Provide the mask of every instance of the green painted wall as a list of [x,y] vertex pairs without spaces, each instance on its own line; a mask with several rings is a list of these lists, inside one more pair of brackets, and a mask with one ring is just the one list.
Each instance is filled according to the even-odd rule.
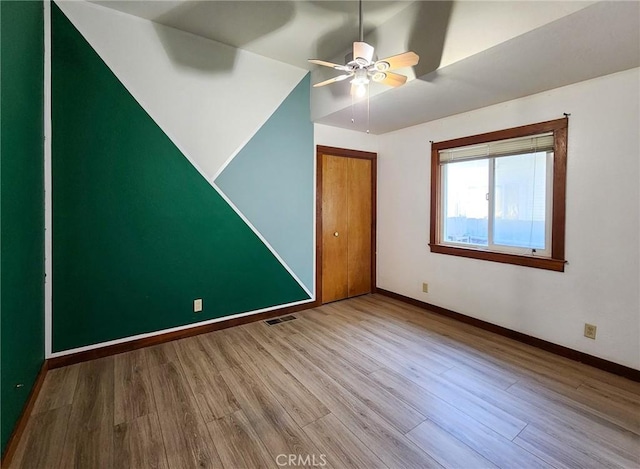
[[[1,389],[0,405],[1,423],[1,443],[3,451],[24,405],[44,358],[44,191],[43,140],[43,46],[43,3],[39,1],[0,1],[0,8],[0,114],[0,148],[1,156],[0,179],[1,188],[0,217],[1,357],[0,371]],[[25,385],[16,389],[18,383]]]
[[[307,295],[265,246],[191,164],[134,99],[56,5],[52,3],[53,248],[53,352],[306,299]],[[194,298],[204,298],[204,312],[194,315],[192,304]]]

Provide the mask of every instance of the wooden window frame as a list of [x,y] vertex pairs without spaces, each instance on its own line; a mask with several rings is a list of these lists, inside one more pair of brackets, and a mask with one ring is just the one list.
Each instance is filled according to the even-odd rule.
[[[440,142],[434,142],[431,146],[431,182],[430,245],[431,252],[491,261],[563,272],[566,263],[565,253],[566,180],[568,117],[544,122]],[[471,247],[453,246],[442,244],[440,239],[442,216],[441,170],[442,166],[439,162],[439,151],[447,149],[539,134],[553,131],[554,137],[551,237],[551,257],[540,257],[521,255],[492,251]]]

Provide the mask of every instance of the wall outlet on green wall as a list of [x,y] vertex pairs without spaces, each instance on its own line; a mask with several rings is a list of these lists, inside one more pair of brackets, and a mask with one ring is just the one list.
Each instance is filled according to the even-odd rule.
[[202,312],[203,308],[203,300],[201,299],[195,299],[193,303],[193,308],[194,312]]

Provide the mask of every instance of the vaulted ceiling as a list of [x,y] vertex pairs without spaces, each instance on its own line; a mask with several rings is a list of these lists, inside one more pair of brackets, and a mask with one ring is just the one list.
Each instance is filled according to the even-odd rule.
[[[379,58],[412,49],[421,56],[421,62],[413,69],[399,71],[410,76],[410,82],[393,90],[377,83],[370,86],[370,121],[365,122],[366,105],[362,102],[353,106],[347,81],[314,90],[312,97],[312,120],[339,127],[382,133],[620,71],[640,66],[640,1],[575,2],[545,1],[498,2],[492,1],[365,1],[363,3],[365,40],[374,46]],[[355,1],[310,0],[282,1],[116,1],[96,3],[312,71],[312,81],[317,82],[337,74],[334,70],[308,65],[307,59],[313,57],[342,63],[352,43],[358,36],[358,7]]]

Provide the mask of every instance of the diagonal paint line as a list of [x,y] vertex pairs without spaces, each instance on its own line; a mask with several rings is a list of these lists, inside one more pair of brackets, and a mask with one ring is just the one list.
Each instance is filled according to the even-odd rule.
[[292,87],[284,97],[280,103],[276,106],[272,113],[268,115],[266,119],[254,130],[247,139],[242,142],[238,147],[220,167],[215,173],[211,179],[214,182],[224,171],[231,162],[247,145],[274,115],[280,108],[284,102],[291,94],[294,89],[305,79],[308,74],[307,73]]
[[[171,134],[160,126],[150,114],[145,110],[147,109],[142,102],[135,97],[127,88],[133,99],[137,101],[142,108],[171,141],[182,154],[205,180],[227,203],[254,233],[268,249],[307,294],[311,299],[315,299],[315,295],[310,292],[309,290],[277,252],[267,241],[262,235],[244,215],[231,201],[227,196],[212,180],[208,179],[205,173],[199,165],[189,156],[185,150]],[[114,72],[114,76],[120,80],[120,79]],[[121,81],[125,87],[124,82]]]
[[[141,106],[144,111],[158,127],[172,142],[176,147],[198,172],[214,189],[240,217],[269,250],[306,293],[314,300],[315,297],[293,271],[277,252],[255,227],[231,201],[214,182],[215,178],[209,179],[206,174],[193,158],[191,158],[183,147],[179,144],[179,140],[166,129],[161,126],[151,114],[146,110],[150,108],[145,105],[145,101],[135,95],[127,84],[125,79],[119,76],[100,55],[96,49],[92,46],[90,41],[83,35],[84,38],[114,75],[122,84],[136,102]],[[247,142],[262,128],[264,122],[247,141]],[[274,111],[275,112],[290,93],[290,91]],[[234,156],[238,154],[244,146],[242,146],[236,152]],[[76,27],[79,33],[82,35],[82,31]],[[231,161],[232,157],[227,161],[226,165]],[[292,89],[300,83],[301,79]]]
[[142,108],[171,141],[182,154],[205,180],[227,203],[254,233],[268,249],[307,294],[311,299],[315,299],[315,295],[310,292],[309,290],[277,252],[270,244],[237,207],[231,201],[227,196],[212,180],[208,179],[205,173],[199,165],[192,159],[171,134],[161,127],[147,111],[143,103],[139,100],[130,92],[131,96],[135,99]]
[[[282,64],[292,69],[290,73],[292,81],[296,76],[301,75],[297,82],[293,83],[290,88],[285,91],[284,96],[254,129],[250,131],[247,138],[242,140],[239,146],[232,152],[230,157],[216,170],[212,178],[214,181],[235,157],[259,131],[280,107],[284,101],[306,76],[310,74],[308,70],[288,64]],[[117,73],[99,51],[100,47],[94,46],[94,44],[76,22],[72,15],[70,16],[62,6],[58,5],[66,17],[83,37],[87,43],[91,46],[101,59],[139,104],[143,101],[137,98],[133,91],[134,87],[127,84],[126,72],[121,76]],[[148,24],[149,20],[137,17],[97,4],[90,5],[100,10],[108,10],[110,14],[133,19],[142,24]],[[211,39],[205,38],[196,34],[180,30],[175,30],[195,38],[208,40],[222,45],[228,47],[232,47]],[[265,57],[250,51],[241,51],[263,59]],[[59,4],[69,3],[62,0],[44,0]],[[152,117],[155,123],[168,135],[163,126]],[[143,107],[145,111],[150,116],[149,107]],[[210,177],[209,173],[206,177]]]
[[256,235],[278,260],[288,272],[313,300],[314,296],[288,265],[280,256],[277,252],[248,219],[240,210],[214,182],[210,180],[210,183],[220,195],[238,215]]
[[145,100],[136,96],[127,82],[126,77],[120,77],[92,44],[82,31],[63,11],[63,13],[72,23],[77,30],[129,93],[133,99],[137,102],[158,127],[172,142],[180,151],[183,155],[200,174],[223,198],[228,204],[233,209],[258,237],[274,256],[310,297],[314,299],[314,296],[277,252],[256,228],[232,202],[214,182],[215,180],[228,165],[276,112],[291,93],[306,77],[308,72],[304,74],[300,80],[294,84],[288,92],[274,109],[254,131],[236,150],[216,173],[213,178],[209,179],[207,175],[195,161],[178,142],[180,141],[173,135],[156,120],[148,110],[151,106],[147,106]]
[[274,111],[261,125],[256,128],[248,138],[241,143],[238,147],[231,155],[220,167],[215,173],[211,180],[214,181],[220,176],[231,162],[253,138],[260,130],[264,126],[268,120],[276,111]]
[[[280,102],[261,124],[248,136],[219,168],[209,182],[218,192],[232,208],[262,241],[279,261],[310,297],[314,298],[314,296],[303,282],[299,278],[296,274],[262,234],[233,202],[226,194],[215,182],[228,166],[267,123],[278,111],[291,94],[309,74],[311,72],[307,72],[288,92]],[[313,254],[313,264],[312,285],[315,285],[315,251]],[[313,228],[313,246],[315,246],[315,219],[314,217]],[[315,151],[314,154],[314,172],[313,179],[315,182]],[[315,185],[313,201],[315,201]]]

